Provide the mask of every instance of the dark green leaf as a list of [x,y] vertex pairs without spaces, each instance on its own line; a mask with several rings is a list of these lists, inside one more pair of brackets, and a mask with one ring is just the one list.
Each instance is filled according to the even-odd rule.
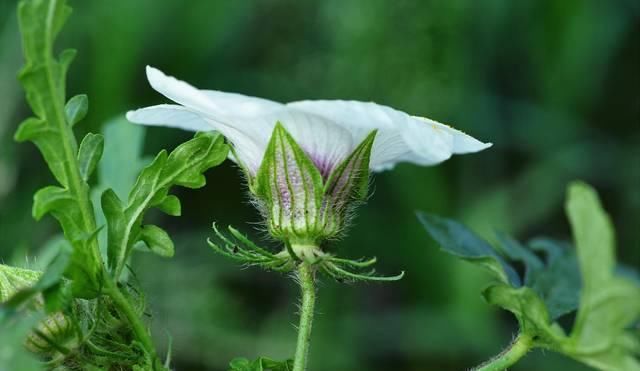
[[82,178],[86,182],[95,170],[98,163],[102,157],[104,146],[104,139],[102,135],[98,134],[88,133],[81,143],[78,155],[78,161]]
[[540,251],[545,253],[547,257],[545,264],[544,269],[534,271],[531,275],[527,285],[535,290],[545,302],[551,318],[556,319],[565,314],[572,312],[578,308],[579,296],[581,289],[581,281],[578,263],[573,249],[568,244],[548,239],[536,239],[528,243],[530,248],[535,251]]
[[88,99],[86,95],[82,94],[75,96],[68,101],[65,107],[65,113],[68,124],[72,126],[79,122],[85,117],[88,111]]
[[417,213],[418,218],[427,231],[440,246],[444,251],[460,258],[485,267],[501,281],[516,286],[520,286],[520,279],[515,270],[484,240],[458,222],[422,212]]
[[529,249],[521,244],[520,242],[503,233],[498,233],[497,235],[499,246],[509,260],[521,262],[525,265],[524,285],[529,285],[531,278],[531,276],[544,268],[542,261]]

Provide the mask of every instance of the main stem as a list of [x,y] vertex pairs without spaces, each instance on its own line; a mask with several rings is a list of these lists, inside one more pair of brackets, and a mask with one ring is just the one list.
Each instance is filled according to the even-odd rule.
[[307,262],[303,261],[298,265],[298,278],[301,290],[302,297],[302,301],[300,309],[300,320],[298,330],[298,335],[295,356],[294,360],[293,371],[306,371],[307,357],[310,345],[310,341],[314,311],[315,299],[315,281],[313,269]]
[[525,334],[519,334],[513,342],[501,353],[489,361],[473,369],[473,371],[500,371],[505,370],[519,360],[532,348],[533,344],[532,338]]
[[132,307],[130,302],[122,293],[115,282],[108,275],[105,279],[105,288],[106,292],[113,301],[120,312],[126,317],[134,332],[137,338],[148,353],[154,363],[157,358],[157,356],[153,342],[150,335],[141,319]]

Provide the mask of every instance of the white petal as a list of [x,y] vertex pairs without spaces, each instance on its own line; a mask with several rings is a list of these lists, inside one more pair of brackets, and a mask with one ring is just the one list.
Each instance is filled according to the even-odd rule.
[[230,93],[212,90],[201,90],[218,108],[221,113],[229,117],[239,117],[248,118],[261,116],[281,110],[286,107],[282,104],[271,100],[234,93]]
[[411,116],[405,113],[386,106],[368,102],[333,100],[321,100],[317,101],[302,101],[289,103],[288,106],[325,117],[337,123],[351,132],[355,142],[359,143],[364,137],[374,129],[379,129],[372,151],[370,166],[374,171],[380,171],[392,168],[396,164],[402,162],[408,162],[420,165],[434,165],[447,159],[454,153],[464,153],[478,151],[489,146],[482,143],[456,130],[430,120]]
[[230,157],[235,161],[239,161],[250,170],[255,172],[260,164],[264,151],[264,145],[262,145],[235,128],[224,125],[216,121],[211,120],[203,115],[192,111],[182,106],[165,104],[153,106],[128,112],[127,119],[134,123],[146,125],[163,126],[173,127],[191,131],[209,131],[216,130],[222,133],[237,148],[242,150],[235,151],[238,158]]
[[317,166],[324,177],[328,176],[332,170],[348,156],[358,143],[354,143],[350,132],[337,124],[320,116],[310,113],[300,111],[293,109],[290,109],[272,114],[271,117],[276,117],[283,125],[299,145]]
[[[166,75],[159,70],[147,66],[147,76],[152,87],[163,95],[181,105],[189,111],[199,116],[211,126],[226,136],[235,147],[238,160],[251,171],[256,171],[259,165],[275,122],[269,123],[261,119],[266,113],[284,107],[278,103],[258,98],[244,96],[239,94],[200,90],[187,83]],[[159,119],[163,118],[158,114]],[[174,122],[174,126],[179,126]]]
[[147,65],[146,70],[147,77],[150,84],[154,89],[175,102],[180,104],[193,111],[205,114],[211,114],[215,115],[220,113],[218,108],[204,93],[187,83],[166,75],[159,70]]
[[488,148],[492,146],[492,143],[484,143],[469,135],[451,127],[445,124],[440,123],[426,118],[418,117],[420,119],[431,124],[435,127],[446,131],[453,135],[453,153],[458,154],[463,154],[477,152]]
[[129,121],[135,123],[145,125],[163,126],[179,128],[184,130],[193,131],[210,131],[216,128],[199,115],[188,110],[181,106],[164,104],[144,108],[127,112],[126,116]]
[[[323,175],[327,175],[335,166],[348,156],[353,148],[352,137],[347,130],[326,119],[314,114],[291,109],[283,109],[261,116],[236,120],[241,122],[242,127],[255,127],[254,138],[259,147],[263,148],[262,155],[267,146],[276,123],[280,122],[303,150],[318,167]],[[236,146],[239,152],[243,150],[241,146]]]

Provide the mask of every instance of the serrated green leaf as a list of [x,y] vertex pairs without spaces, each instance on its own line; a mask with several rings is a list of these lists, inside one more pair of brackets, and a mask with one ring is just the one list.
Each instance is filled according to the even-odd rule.
[[[68,274],[82,281],[72,283],[75,292],[81,292],[86,296],[90,290],[95,294],[100,277],[98,273],[102,268],[99,248],[94,238],[89,238],[96,230],[92,206],[89,200],[89,188],[81,172],[78,159],[78,145],[73,133],[70,118],[77,121],[82,115],[82,98],[72,99],[68,107],[69,111],[65,110],[66,72],[75,55],[74,50],[64,50],[56,60],[54,56],[54,44],[56,36],[64,24],[71,11],[64,0],[31,0],[20,2],[18,8],[19,23],[22,36],[25,65],[20,73],[19,78],[25,90],[28,102],[36,117],[25,120],[16,133],[15,138],[19,141],[29,140],[35,143],[61,187],[47,187],[38,192],[35,196],[33,212],[35,217],[39,218],[49,212],[60,222],[66,238],[73,244],[72,265],[77,264],[77,269],[71,268]],[[84,169],[89,173],[93,162],[88,161]],[[84,271],[83,275],[75,274],[80,270]],[[86,153],[88,146],[81,152]]]
[[173,257],[174,253],[174,246],[173,242],[166,231],[154,225],[146,225],[142,227],[141,234],[141,239],[151,251],[163,257]]
[[108,224],[108,247],[109,265],[118,277],[135,243],[142,238],[142,221],[144,214],[149,208],[159,206],[175,213],[179,204],[167,193],[172,186],[177,185],[193,188],[204,185],[204,171],[221,163],[226,159],[228,148],[221,135],[197,134],[193,139],[180,145],[169,155],[165,151],[161,151],[150,165],[144,168],[140,174],[129,195],[126,207],[118,206],[122,205],[113,192],[109,193],[107,201],[103,198],[103,208]]
[[89,178],[93,173],[95,171],[96,167],[102,156],[104,148],[104,139],[102,135],[98,134],[88,133],[81,143],[78,154],[78,161],[81,175],[84,181],[87,182]]
[[[68,124],[72,126],[82,120],[86,115],[88,111],[88,97],[84,94],[80,94],[82,95],[77,95],[70,99],[65,106],[65,114]],[[71,63],[66,61],[64,55],[61,59],[63,60],[63,64]]]
[[436,242],[438,242],[443,251],[488,269],[496,278],[503,282],[516,286],[520,286],[520,279],[515,270],[484,240],[458,222],[418,211],[417,215],[423,226]]
[[162,170],[162,179],[171,179],[172,184],[188,188],[196,189],[202,187],[207,183],[203,173],[210,168],[219,164],[226,159],[228,150],[222,137],[217,134],[213,135],[209,133],[197,133],[193,139],[184,143],[173,150],[169,156],[166,166]]

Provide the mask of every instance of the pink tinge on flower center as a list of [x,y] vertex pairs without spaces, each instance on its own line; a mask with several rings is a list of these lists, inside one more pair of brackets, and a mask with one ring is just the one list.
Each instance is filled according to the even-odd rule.
[[321,174],[323,179],[327,180],[332,171],[337,164],[332,160],[325,157],[319,156],[317,155],[307,154],[311,160],[315,165]]

